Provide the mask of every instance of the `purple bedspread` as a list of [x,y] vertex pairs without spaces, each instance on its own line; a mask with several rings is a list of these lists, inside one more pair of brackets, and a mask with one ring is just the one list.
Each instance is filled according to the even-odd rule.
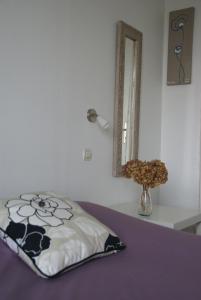
[[87,203],[82,203],[81,206],[115,231],[127,245],[127,248],[121,252],[107,257],[97,259],[87,263],[78,268],[66,273],[55,279],[44,279],[39,277],[0,241],[0,300],[113,300],[201,300],[201,237],[161,227],[156,225],[141,221],[98,205]]

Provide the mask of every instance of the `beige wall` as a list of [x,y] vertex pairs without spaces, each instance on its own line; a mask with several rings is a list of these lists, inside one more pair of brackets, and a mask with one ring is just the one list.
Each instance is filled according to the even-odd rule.
[[[164,40],[163,81],[163,93],[162,116],[162,133],[161,140],[162,144],[161,155],[162,159],[166,161],[169,171],[169,182],[160,188],[160,203],[169,204],[179,206],[197,208],[199,207],[200,171],[200,115],[201,93],[200,75],[201,65],[201,37],[200,33],[201,25],[201,2],[198,0],[165,0],[165,17]],[[188,7],[195,6],[195,15],[194,32],[192,76],[192,84],[180,86],[166,86],[167,61],[168,24],[168,17],[169,11]]]
[[[85,200],[103,203],[127,202],[138,198],[140,188],[132,182],[126,179],[112,177],[112,129],[107,133],[103,132],[95,125],[86,121],[86,112],[88,108],[94,108],[106,119],[113,123],[113,111],[115,68],[115,48],[116,22],[121,19],[143,32],[143,59],[141,111],[140,146],[140,158],[145,159],[159,158],[160,152],[162,43],[163,27],[163,1],[158,0],[17,0],[2,0],[0,4],[0,187],[0,197],[9,197],[26,191],[49,190],[68,194],[73,200]],[[89,162],[82,162],[82,151],[84,147],[93,149],[93,160]],[[157,189],[153,198],[157,199]]]

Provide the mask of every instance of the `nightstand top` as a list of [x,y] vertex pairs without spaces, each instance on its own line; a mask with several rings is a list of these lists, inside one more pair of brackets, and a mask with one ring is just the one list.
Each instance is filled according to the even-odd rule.
[[109,207],[111,208],[118,211],[137,218],[146,221],[157,224],[163,226],[179,230],[181,230],[194,225],[197,223],[201,222],[201,211],[197,210],[186,209],[177,207],[158,205],[153,205],[153,208],[151,216],[142,216],[138,215],[137,210],[137,205],[134,203],[128,202],[130,203],[124,203],[112,205]]

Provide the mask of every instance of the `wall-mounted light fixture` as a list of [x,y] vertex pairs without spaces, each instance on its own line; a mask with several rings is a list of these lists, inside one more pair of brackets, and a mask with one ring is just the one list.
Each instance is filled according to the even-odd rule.
[[97,122],[102,129],[108,129],[109,127],[109,122],[107,121],[99,115],[98,115],[94,109],[89,109],[87,112],[87,118],[89,122],[93,122],[93,123]]

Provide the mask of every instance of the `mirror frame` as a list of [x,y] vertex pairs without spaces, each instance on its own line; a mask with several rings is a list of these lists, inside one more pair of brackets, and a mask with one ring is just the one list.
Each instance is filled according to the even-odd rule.
[[135,100],[134,125],[134,156],[132,159],[138,159],[139,133],[139,125],[140,103],[141,76],[142,56],[142,33],[129,25],[122,21],[118,21],[117,24],[117,33],[116,56],[116,68],[115,91],[114,119],[113,144],[113,176],[118,177],[122,176],[122,139],[123,117],[124,76],[125,60],[125,41],[127,37],[135,42],[135,49],[136,53],[134,71],[136,75],[136,83],[134,102]]

